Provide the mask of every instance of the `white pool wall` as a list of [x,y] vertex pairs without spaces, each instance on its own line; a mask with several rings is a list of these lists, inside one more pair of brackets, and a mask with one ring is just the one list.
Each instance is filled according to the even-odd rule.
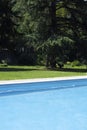
[[31,79],[27,79],[13,80],[2,80],[0,81],[0,85],[7,84],[17,84],[20,83],[18,84],[23,83],[29,83],[40,82],[53,81],[66,80],[79,79],[84,79],[85,78],[86,80],[87,76],[73,76],[71,77],[59,77],[45,78],[41,78]]

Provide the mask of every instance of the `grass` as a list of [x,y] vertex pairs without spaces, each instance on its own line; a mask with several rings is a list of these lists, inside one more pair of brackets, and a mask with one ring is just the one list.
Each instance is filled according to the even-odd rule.
[[57,77],[72,76],[82,76],[87,74],[86,72],[86,68],[84,66],[77,68],[78,67],[70,68],[67,67],[60,70],[59,69],[57,70],[49,70],[51,69],[47,70],[45,67],[41,66],[0,66],[0,80],[8,80],[19,79],[23,79],[38,78],[44,78],[53,77]]

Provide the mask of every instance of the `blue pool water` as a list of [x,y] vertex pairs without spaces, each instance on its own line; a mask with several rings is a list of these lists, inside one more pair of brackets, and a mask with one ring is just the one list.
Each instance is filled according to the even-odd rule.
[[[77,79],[79,80],[75,80],[55,81],[33,83],[19,84],[4,85],[0,85],[0,130],[87,130],[87,79]],[[53,91],[48,91],[51,90]]]

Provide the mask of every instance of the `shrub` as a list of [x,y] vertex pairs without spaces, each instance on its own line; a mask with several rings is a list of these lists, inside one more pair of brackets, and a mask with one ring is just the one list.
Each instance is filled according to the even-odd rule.
[[80,66],[81,65],[80,61],[76,60],[71,63],[72,67],[76,66]]

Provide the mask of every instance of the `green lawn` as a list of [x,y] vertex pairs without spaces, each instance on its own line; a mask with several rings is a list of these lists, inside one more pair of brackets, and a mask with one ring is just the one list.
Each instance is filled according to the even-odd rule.
[[41,66],[10,66],[6,67],[4,66],[0,66],[0,80],[8,80],[19,79],[23,79],[38,78],[44,78],[53,77],[57,77],[72,76],[80,76],[87,75],[86,70],[86,69],[87,68],[83,67],[75,68],[77,67],[73,68],[65,68],[61,70],[49,70],[51,69],[47,70],[45,67]]

